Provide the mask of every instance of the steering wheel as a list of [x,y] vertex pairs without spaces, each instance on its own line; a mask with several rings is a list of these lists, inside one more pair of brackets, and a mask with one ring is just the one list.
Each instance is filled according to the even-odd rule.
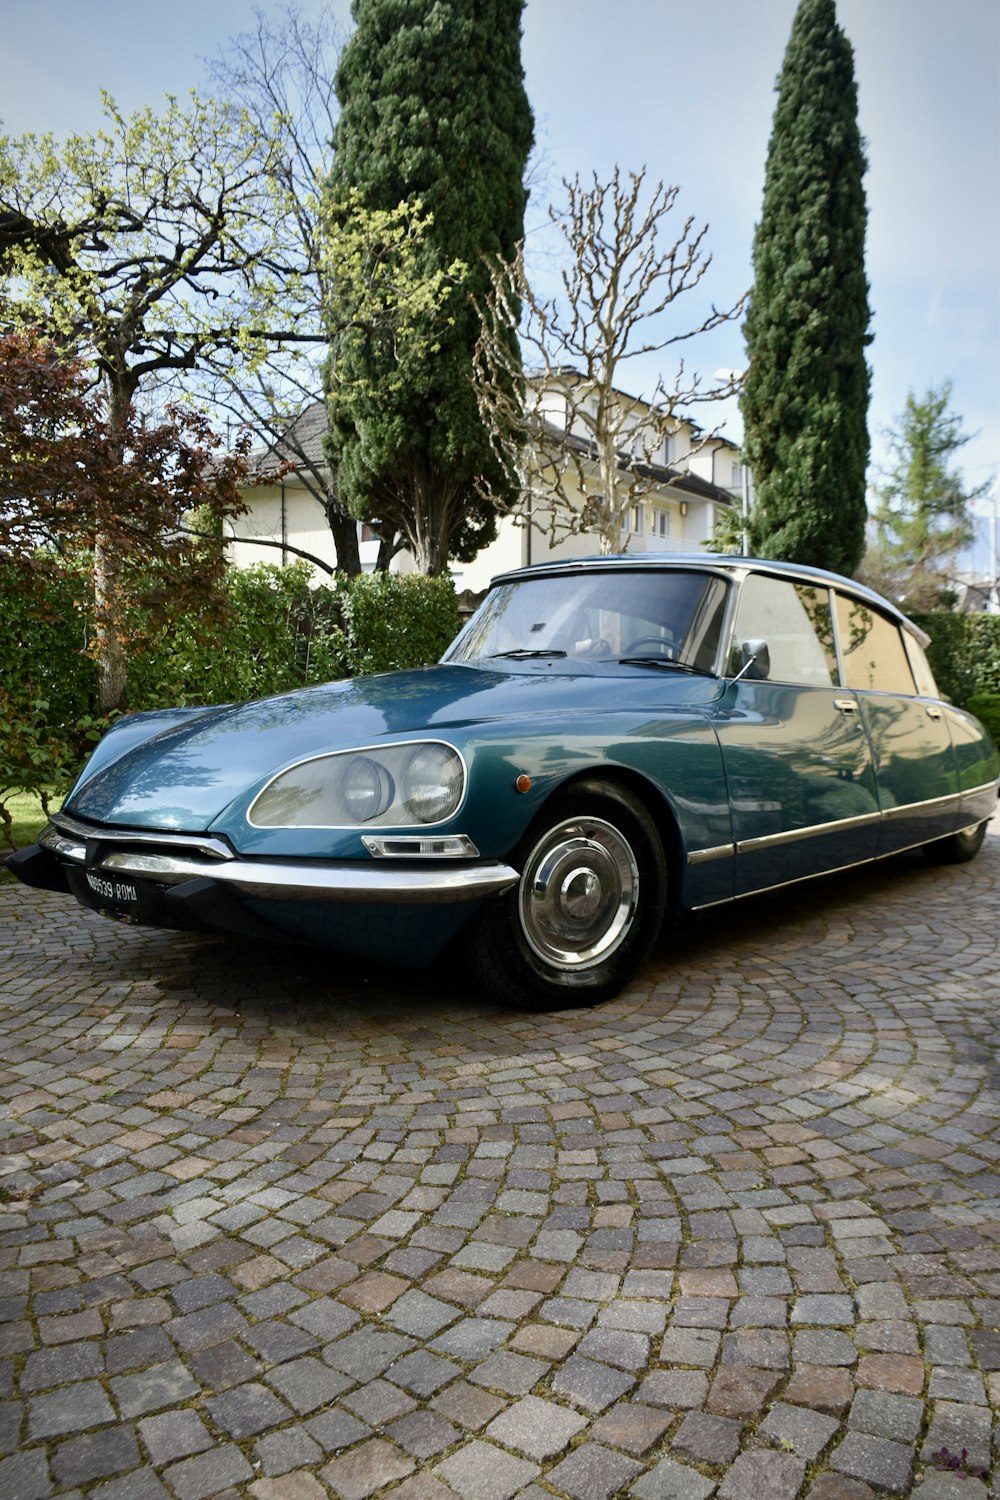
[[614,654],[610,644],[605,638],[590,638],[585,642],[576,642],[573,654],[582,658],[601,656],[610,656]]
[[643,647],[652,646],[658,648],[660,654],[672,660],[679,659],[681,644],[675,640],[659,635],[647,635],[636,638],[625,647],[622,654],[626,656],[634,655]]

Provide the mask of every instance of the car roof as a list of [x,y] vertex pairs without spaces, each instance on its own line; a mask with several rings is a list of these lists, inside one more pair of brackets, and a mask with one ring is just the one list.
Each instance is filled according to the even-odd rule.
[[828,587],[836,587],[890,615],[926,646],[930,638],[891,601],[857,581],[821,568],[780,561],[727,554],[685,553],[615,554],[549,561],[507,571],[494,577],[490,585],[538,576],[558,576],[566,573],[612,570],[700,571],[721,576],[745,577],[753,572]]

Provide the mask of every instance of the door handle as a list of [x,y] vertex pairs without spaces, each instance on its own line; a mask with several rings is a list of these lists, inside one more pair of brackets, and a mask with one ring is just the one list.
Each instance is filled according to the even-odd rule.
[[834,699],[834,706],[840,711],[846,715],[852,715],[856,713],[858,706],[856,700],[850,699]]
[[927,716],[933,720],[938,721],[942,718],[942,711],[938,708],[932,705],[926,705],[925,709]]

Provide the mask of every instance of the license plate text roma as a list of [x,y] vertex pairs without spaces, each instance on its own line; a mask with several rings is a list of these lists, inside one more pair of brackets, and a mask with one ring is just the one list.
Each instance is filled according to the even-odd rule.
[[119,903],[138,903],[138,891],[133,883],[113,880],[88,872],[86,876],[87,884],[96,895],[105,901]]

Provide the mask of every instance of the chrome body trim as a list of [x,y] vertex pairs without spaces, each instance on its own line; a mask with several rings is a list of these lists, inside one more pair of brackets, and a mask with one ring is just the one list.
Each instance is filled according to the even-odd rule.
[[[742,841],[689,851],[686,860],[689,867],[796,842],[816,836],[823,836],[854,827],[860,827],[911,815],[923,809],[939,808],[954,804],[956,811],[963,810],[969,801],[987,794],[998,795],[1000,786],[997,782],[987,782],[976,787],[944,796],[885,809],[877,813],[871,813]],[[977,827],[982,818],[976,817],[962,832]],[[795,884],[797,880],[814,877],[800,876],[787,884]],[[910,847],[918,847],[927,840],[919,840]],[[854,868],[854,864],[835,868]],[[860,864],[872,862],[866,859]]]
[[991,781],[962,791],[961,796],[963,803],[967,800],[984,796],[989,793],[1000,800],[1000,781]]
[[[183,832],[143,831],[102,827],[85,824],[59,811],[51,816],[50,823],[39,841],[44,847],[80,863],[84,863],[86,842],[95,840],[120,844],[164,846],[194,850],[212,859],[227,860],[234,858],[233,849],[223,840],[207,834],[188,834]],[[65,852],[59,846],[60,841],[75,852]]]
[[953,804],[957,812],[960,807],[963,797],[971,794],[958,792],[946,795],[938,798],[909,803],[885,809],[883,815],[885,820],[890,821],[926,809],[941,808]]
[[764,849],[773,848],[815,837],[830,835],[846,829],[863,827],[879,823],[883,815],[879,813],[869,813],[848,818],[762,836],[737,842],[736,847],[737,855],[756,852]]
[[92,867],[96,871],[151,880],[163,884],[179,884],[188,880],[206,877],[247,896],[270,900],[394,904],[447,904],[477,899],[503,891],[519,881],[518,871],[497,862],[463,866],[412,868],[379,863],[341,862],[324,865],[299,861],[286,863],[233,860],[219,867],[176,855],[124,851],[110,853]]
[[689,851],[686,863],[691,866],[703,864],[734,857],[736,852],[736,846],[733,842],[703,849]]

